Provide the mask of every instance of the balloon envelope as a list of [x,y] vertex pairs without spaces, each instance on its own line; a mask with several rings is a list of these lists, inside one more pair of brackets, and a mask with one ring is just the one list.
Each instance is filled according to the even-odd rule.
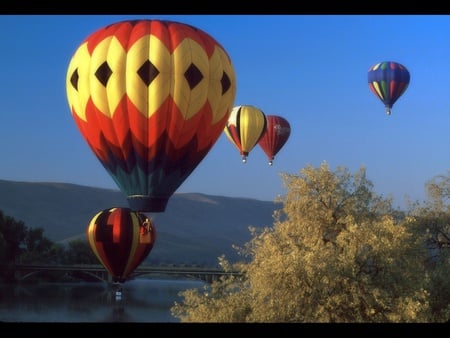
[[291,131],[290,125],[288,121],[284,118],[280,116],[272,115],[267,115],[267,125],[266,130],[260,140],[259,144],[267,156],[269,161],[269,165],[272,165],[275,156],[281,149],[287,141],[290,135]]
[[250,152],[258,143],[266,129],[267,122],[265,114],[258,108],[250,105],[241,105],[233,108],[231,112],[224,130],[224,132],[229,140],[238,150],[245,164],[246,159]]
[[377,63],[368,70],[368,84],[371,91],[382,101],[385,106],[387,115],[391,115],[391,109],[395,103],[406,90],[410,81],[410,74],[406,67],[396,62],[389,61]]
[[66,79],[66,91],[71,113],[79,130],[89,146],[120,189],[127,197],[130,208],[137,211],[160,212],[165,210],[169,198],[204,158],[220,136],[229,116],[236,93],[235,73],[229,57],[220,44],[208,34],[192,26],[176,22],[155,20],[135,20],[115,23],[100,29],[86,38],[75,52],[68,67]]
[[156,239],[156,229],[153,222],[143,214],[132,210],[128,208],[110,208],[99,212],[92,218],[88,225],[86,232],[89,245],[101,263],[110,274],[115,282],[124,282],[129,275],[137,268],[148,255],[152,249]]

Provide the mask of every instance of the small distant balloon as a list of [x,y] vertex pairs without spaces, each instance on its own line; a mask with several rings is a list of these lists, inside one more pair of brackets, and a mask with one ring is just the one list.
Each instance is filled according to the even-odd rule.
[[406,67],[399,63],[390,61],[377,63],[368,70],[368,84],[371,91],[382,101],[385,106],[387,115],[391,115],[391,110],[394,104],[406,90],[408,88],[410,80],[410,74]]
[[258,143],[266,129],[267,123],[266,117],[262,110],[254,106],[248,105],[241,105],[233,108],[231,112],[224,130],[224,132],[229,140],[238,150],[241,156],[243,163],[246,163],[249,153]]
[[260,146],[267,156],[269,165],[272,165],[276,154],[278,153],[287,141],[289,137],[291,132],[291,128],[289,122],[284,118],[280,116],[272,115],[267,115],[267,128],[259,142]]

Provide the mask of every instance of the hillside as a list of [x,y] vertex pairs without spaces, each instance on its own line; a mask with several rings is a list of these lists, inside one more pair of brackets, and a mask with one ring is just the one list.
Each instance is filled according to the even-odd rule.
[[[249,226],[264,227],[273,225],[273,211],[281,207],[273,202],[253,199],[213,196],[197,193],[175,193],[170,200],[164,213],[147,214],[155,222],[157,233],[157,241],[147,260],[151,263],[217,265],[217,257],[223,254],[231,261],[241,259],[232,247],[233,244],[241,246],[250,240]],[[29,228],[43,228],[45,236],[54,241],[63,243],[76,238],[85,239],[85,230],[90,219],[99,211],[113,207],[128,207],[125,196],[118,190],[104,189],[64,183],[49,183],[21,182],[0,180],[0,210],[6,215],[22,221]]]

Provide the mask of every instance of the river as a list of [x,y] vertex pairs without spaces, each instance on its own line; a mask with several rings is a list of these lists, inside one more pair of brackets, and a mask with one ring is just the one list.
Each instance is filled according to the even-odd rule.
[[105,283],[89,283],[85,282],[65,283],[17,284],[0,284],[0,322],[47,323],[129,322],[152,323],[168,323],[179,322],[179,319],[172,316],[170,310],[175,301],[180,301],[179,292],[187,289],[202,288],[205,282],[193,280],[163,279],[136,279],[128,281],[123,284],[121,295],[117,293],[115,288]]

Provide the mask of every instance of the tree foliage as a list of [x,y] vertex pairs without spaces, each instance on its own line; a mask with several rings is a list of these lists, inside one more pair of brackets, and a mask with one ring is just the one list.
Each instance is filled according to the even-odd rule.
[[89,246],[88,241],[79,239],[75,240],[69,242],[66,254],[66,259],[65,261],[69,264],[73,263],[80,264],[99,264],[99,261]]
[[445,175],[439,175],[434,177],[425,184],[425,188],[427,193],[427,199],[423,205],[417,204],[412,208],[411,213],[415,220],[414,225],[416,233],[422,233],[425,239],[424,244],[428,252],[428,258],[427,271],[429,278],[429,289],[430,294],[429,298],[431,317],[436,321],[449,321],[450,315],[450,211],[450,171]]
[[[67,246],[53,242],[44,236],[44,230],[41,228],[28,228],[23,221],[19,221],[10,216],[6,216],[0,210],[0,265],[7,266],[13,266],[16,264],[98,264],[99,262],[97,258],[90,248],[86,240],[74,240],[69,242]],[[0,271],[0,277],[6,280],[11,281],[15,279],[10,270]]]
[[4,262],[11,263],[11,264],[15,263],[20,256],[25,250],[25,239],[27,235],[27,229],[23,221],[18,221],[13,218],[9,216],[5,216],[1,210],[0,213],[0,232],[3,240],[0,240],[0,244],[2,247],[0,250],[4,257]]
[[445,304],[449,298],[446,292],[437,312],[433,312],[434,300],[438,280],[443,281],[443,274],[435,274],[435,284],[428,262],[429,252],[424,244],[427,234],[418,227],[416,215],[401,212],[392,208],[392,201],[376,194],[363,166],[353,175],[345,167],[339,167],[333,172],[325,162],[317,168],[310,166],[303,168],[298,175],[281,174],[288,193],[281,199],[283,207],[275,212],[273,225],[258,232],[251,228],[252,238],[243,248],[238,248],[241,254],[251,257],[249,261],[230,265],[223,256],[218,260],[224,269],[237,269],[243,273],[243,277],[223,278],[200,290],[194,289],[181,292],[182,301],[175,303],[171,310],[174,316],[185,322],[422,322],[448,320]]

